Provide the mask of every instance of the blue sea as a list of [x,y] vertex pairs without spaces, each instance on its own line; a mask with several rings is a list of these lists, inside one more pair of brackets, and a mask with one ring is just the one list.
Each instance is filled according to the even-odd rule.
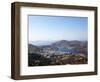
[[76,53],[74,52],[76,51],[72,48],[68,49],[70,48],[59,48],[59,51],[64,52]]

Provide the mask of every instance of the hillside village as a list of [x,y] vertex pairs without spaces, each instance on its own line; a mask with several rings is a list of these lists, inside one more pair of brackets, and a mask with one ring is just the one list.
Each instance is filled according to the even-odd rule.
[[54,65],[59,65],[74,64],[87,64],[87,42],[75,41],[73,41],[69,42],[71,41],[61,40],[63,41],[59,41],[52,44],[53,45],[38,46],[30,44],[29,45],[29,49],[28,54],[29,52],[28,57],[28,65],[31,66],[39,66]]

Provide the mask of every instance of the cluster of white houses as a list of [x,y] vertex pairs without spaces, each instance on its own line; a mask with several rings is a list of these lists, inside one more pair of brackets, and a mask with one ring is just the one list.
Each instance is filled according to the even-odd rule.
[[61,55],[65,54],[69,54],[73,53],[67,50],[66,51],[62,51],[55,49],[47,48],[44,48],[42,51],[41,53],[40,51],[41,55],[49,55],[47,54],[52,55]]

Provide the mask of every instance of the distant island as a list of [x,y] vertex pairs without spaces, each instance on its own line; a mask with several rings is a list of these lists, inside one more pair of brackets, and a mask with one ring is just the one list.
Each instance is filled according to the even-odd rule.
[[70,41],[64,40],[59,40],[61,41],[51,42],[52,43],[45,42],[41,41],[43,42],[37,42],[40,43],[44,43],[44,46],[43,44],[37,45],[37,43],[29,43],[28,46],[28,66],[40,66],[55,65],[63,65],[72,64],[70,65],[77,64],[87,64],[88,58],[87,59],[88,55],[88,53],[87,49],[88,51],[87,47],[88,43],[87,41],[82,41],[74,40]]

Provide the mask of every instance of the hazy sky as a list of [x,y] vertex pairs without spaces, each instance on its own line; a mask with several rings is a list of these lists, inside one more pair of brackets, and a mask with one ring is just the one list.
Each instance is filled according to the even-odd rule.
[[29,30],[29,41],[35,41],[39,40],[41,41],[48,40],[46,41],[51,40],[87,40],[88,36],[87,37],[88,31],[88,18],[86,17],[71,17],[67,16],[69,17],[65,16],[67,17],[63,16],[36,16],[32,15],[34,16],[29,16],[29,28],[28,26]]

